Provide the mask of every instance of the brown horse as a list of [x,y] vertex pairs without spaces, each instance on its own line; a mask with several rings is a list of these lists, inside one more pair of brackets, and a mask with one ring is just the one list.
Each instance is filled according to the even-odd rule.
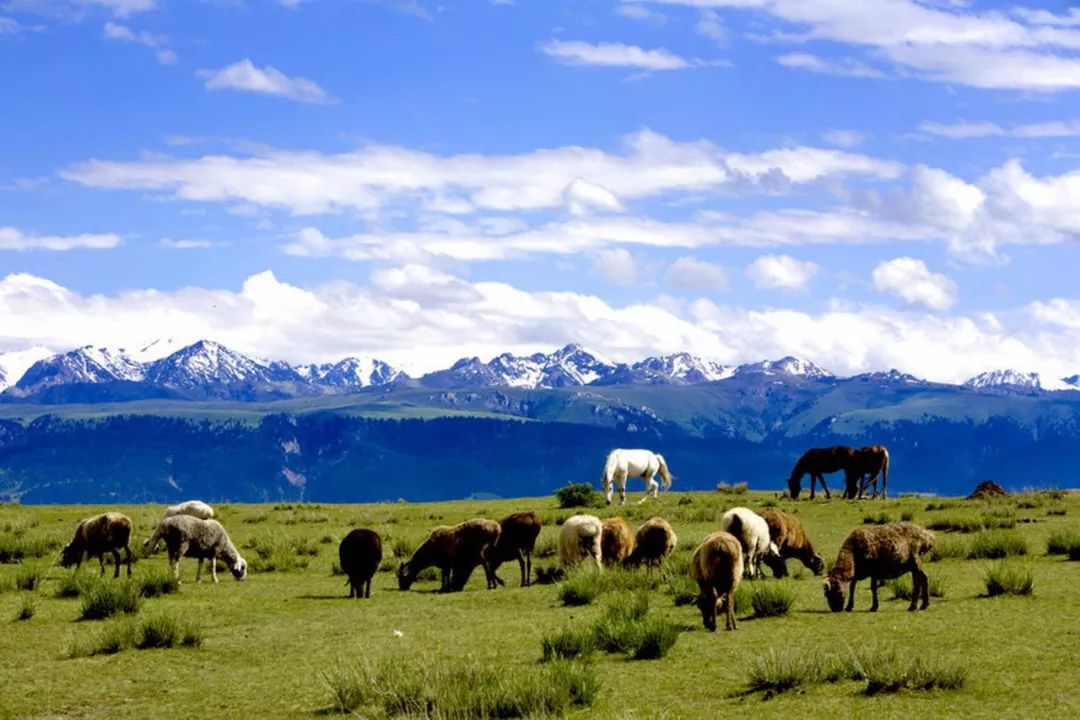
[[814,448],[803,454],[795,465],[788,480],[789,493],[792,499],[797,499],[800,493],[802,476],[810,473],[811,481],[810,499],[815,498],[815,483],[820,482],[828,500],[831,496],[824,477],[825,474],[841,471],[845,471],[846,487],[850,476],[850,469],[853,463],[856,451],[848,446],[835,446],[826,448]]
[[[851,499],[862,498],[866,490],[872,485],[873,489],[872,498],[876,498],[878,493],[877,483],[879,474],[882,478],[882,498],[887,497],[887,483],[890,458],[887,448],[881,445],[863,446],[855,452],[853,463],[846,476],[845,497]],[[869,474],[869,479],[863,480]]]

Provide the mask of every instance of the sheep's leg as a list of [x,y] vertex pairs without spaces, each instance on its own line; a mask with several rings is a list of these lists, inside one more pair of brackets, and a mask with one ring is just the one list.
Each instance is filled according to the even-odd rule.
[[529,585],[530,577],[530,573],[527,567],[526,554],[524,550],[518,549],[518,560],[521,577],[521,586],[525,587]]
[[98,556],[100,568],[100,576],[104,576],[105,572],[105,568],[104,553],[99,553]]
[[364,599],[369,599],[371,595],[371,586],[372,578],[369,576],[363,584],[364,594]]
[[131,549],[129,545],[125,547],[127,570],[127,576],[130,578],[132,575],[132,567],[133,557]]
[[912,570],[913,586],[913,591],[911,603],[909,607],[909,611],[916,611],[917,603],[921,601],[921,609],[927,609],[929,604],[928,581],[928,577],[925,571],[921,567],[917,567]]
[[179,572],[180,558],[178,555],[176,558],[170,557],[170,563],[173,573],[175,579],[178,584],[180,584],[180,574]]
[[853,578],[850,582],[849,589],[849,598],[844,611],[849,612],[853,611],[856,583],[857,581]]
[[733,588],[727,592],[723,602],[725,606],[726,616],[726,629],[732,631],[737,629],[737,625],[734,612],[734,598],[735,592]]
[[120,570],[121,558],[118,550],[114,548],[110,551],[114,559],[114,579],[118,579],[120,574]]
[[531,552],[526,552],[526,572],[525,574],[526,586],[532,586],[531,556]]
[[196,584],[201,582],[201,574],[203,566],[204,560],[201,556],[198,560],[198,566],[195,580]]
[[209,558],[210,570],[211,578],[213,583],[216,584],[219,582],[216,571],[217,565],[217,559],[216,555]]
[[449,567],[441,568],[441,585],[440,592],[449,592],[451,589],[451,571]]
[[878,593],[879,583],[878,579],[871,577],[871,583],[872,603],[870,611],[875,613],[878,609],[879,604],[878,599]]

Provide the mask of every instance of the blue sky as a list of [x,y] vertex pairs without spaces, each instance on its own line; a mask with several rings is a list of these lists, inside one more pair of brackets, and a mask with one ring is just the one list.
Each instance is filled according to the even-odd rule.
[[1040,371],[1048,379],[1080,372],[1080,302],[1074,279],[1080,260],[1080,110],[1080,15],[1055,2],[1041,6],[942,0],[665,0],[369,1],[0,0],[0,72],[5,90],[0,132],[0,353],[39,344],[57,351],[84,344],[137,348],[162,335],[184,341],[210,337],[255,355],[301,361],[373,354],[416,371],[438,367],[462,355],[535,351],[575,341],[620,360],[683,349],[731,363],[795,353],[841,373],[893,367],[952,382],[998,366]]

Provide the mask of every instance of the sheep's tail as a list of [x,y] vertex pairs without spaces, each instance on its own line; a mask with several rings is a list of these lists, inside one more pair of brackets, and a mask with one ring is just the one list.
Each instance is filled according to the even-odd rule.
[[656,456],[659,466],[659,473],[661,477],[663,485],[663,489],[669,490],[672,484],[674,478],[669,469],[663,456],[657,453]]

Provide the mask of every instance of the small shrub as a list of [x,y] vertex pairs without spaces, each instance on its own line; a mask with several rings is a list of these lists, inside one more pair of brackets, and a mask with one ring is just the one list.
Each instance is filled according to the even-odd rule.
[[15,618],[17,620],[22,621],[31,619],[35,615],[37,608],[37,602],[36,597],[32,594],[27,592],[22,594],[17,612]]
[[730,484],[725,482],[721,482],[716,487],[716,492],[723,494],[739,495],[747,493],[748,488],[748,483],[742,482],[735,484]]
[[600,583],[591,576],[595,574],[598,578],[599,573],[589,574],[581,573],[563,582],[558,592],[558,597],[564,606],[579,606],[591,604],[600,593]]
[[45,574],[44,570],[40,566],[29,564],[22,564],[15,576],[15,584],[17,589],[28,592],[32,592],[39,588]]
[[603,496],[589,484],[585,483],[569,484],[557,490],[555,494],[560,508],[597,507],[603,504]]
[[905,511],[901,513],[900,518],[902,522],[909,522],[913,521],[914,517],[914,513],[911,511]]
[[140,596],[146,598],[157,597],[178,592],[180,585],[170,569],[156,568],[149,572],[136,578]]
[[1016,555],[1023,555],[1027,553],[1027,544],[1023,537],[1014,531],[1000,530],[988,530],[973,535],[968,551],[967,559],[998,559]]
[[969,551],[969,547],[967,542],[963,537],[947,536],[937,536],[934,546],[928,554],[928,560],[935,562],[946,559],[966,558]]
[[764,692],[768,695],[775,695],[802,686],[822,682],[825,672],[822,666],[822,656],[801,650],[769,648],[763,652],[757,653],[750,662],[747,680],[747,688],[749,692]]
[[928,691],[937,689],[952,690],[961,688],[966,680],[966,668],[962,665],[926,659],[922,654],[912,657],[902,655],[892,649],[872,649],[860,651],[856,654],[852,664],[851,678],[865,680],[864,694],[869,695],[898,692],[902,690]]
[[184,647],[197,647],[201,646],[203,639],[201,628],[195,624],[164,613],[160,613],[145,619],[140,625],[134,645],[137,649]]
[[885,512],[878,512],[880,513],[866,515],[863,519],[863,524],[878,525],[883,525],[892,522],[891,516]]
[[679,497],[677,504],[679,506],[691,505],[694,501],[692,496],[688,495],[684,495]]
[[334,537],[328,533],[320,537],[319,542],[321,544],[327,545],[330,544],[334,544],[336,541]]
[[609,653],[623,653],[633,659],[656,659],[664,656],[678,639],[679,628],[667,621],[658,618],[648,617],[649,599],[645,592],[619,594],[610,599],[602,617],[598,620],[593,629],[594,642],[597,647]]
[[54,594],[56,598],[65,599],[79,597],[83,590],[84,583],[80,574],[74,573],[66,573],[61,576]]
[[1080,547],[1080,533],[1071,529],[1054,531],[1047,540],[1047,554],[1052,555],[1068,555],[1073,548]]
[[671,622],[657,618],[648,618],[641,623],[634,646],[630,654],[631,659],[638,660],[647,660],[663,658],[677,642],[680,632],[680,628]]
[[95,578],[84,585],[81,597],[82,601],[80,618],[84,620],[104,619],[120,613],[134,614],[139,609],[142,599],[139,586],[131,580],[114,580],[106,578]]
[[787,583],[758,583],[754,584],[751,594],[750,602],[756,617],[775,617],[787,615],[794,604],[796,595],[793,590]]
[[994,597],[1004,595],[1017,595],[1024,596],[1033,594],[1034,577],[1030,569],[1011,563],[1004,562],[990,564],[984,574],[984,579],[987,597]]
[[586,659],[591,656],[595,649],[594,636],[592,632],[587,630],[583,631],[568,627],[561,630],[543,636],[541,640],[543,661],[547,662],[554,659]]

